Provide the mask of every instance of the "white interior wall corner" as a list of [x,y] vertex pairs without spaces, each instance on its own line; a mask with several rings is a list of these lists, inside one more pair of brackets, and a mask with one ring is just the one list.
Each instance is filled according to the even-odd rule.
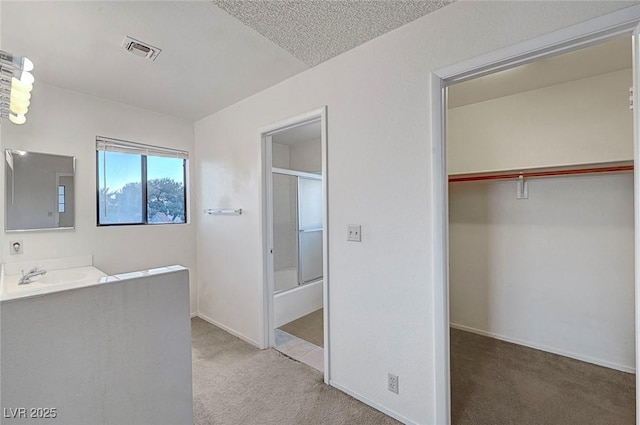
[[[632,84],[632,69],[616,71],[451,109],[448,113],[448,131],[447,135],[448,169],[451,174],[520,169],[565,165],[584,164],[633,160],[633,129],[631,112],[628,107],[628,89]],[[520,117],[527,117],[526,123],[521,121]]]
[[291,168],[295,170],[316,173],[321,173],[322,171],[321,139],[314,140],[309,140],[294,144],[291,148]]
[[[108,274],[113,274],[178,263],[190,269],[191,313],[196,311],[197,273],[195,223],[166,226],[119,226],[100,228],[96,226],[96,158],[95,137],[100,135],[154,145],[168,146],[189,151],[194,164],[194,127],[189,121],[70,91],[37,81],[34,87],[27,124],[19,126],[3,121],[0,128],[3,139],[2,147],[37,152],[76,156],[76,225],[73,231],[22,232],[18,238],[23,241],[24,255],[9,255],[9,243],[3,243],[0,247],[3,263],[92,254],[96,266]],[[195,180],[194,167],[190,167],[189,186],[192,193],[199,186]],[[195,201],[193,196],[188,196],[191,203],[188,207],[193,218]],[[4,189],[4,166],[0,177],[0,186]],[[15,235],[2,232],[6,242]],[[67,123],[69,115],[76,117],[72,126]],[[5,207],[3,195],[0,206]]]
[[633,175],[629,173],[604,175],[572,176],[530,180],[528,200],[516,200],[514,181],[455,183],[450,186],[450,257],[451,323],[471,331],[628,372],[635,370],[634,323],[634,262]]
[[[198,192],[199,208],[229,199],[253,212],[219,226],[210,221],[198,228],[200,274],[208,277],[200,294],[200,308],[222,323],[256,340],[262,340],[262,265],[261,226],[260,143],[255,129],[328,104],[329,229],[331,346],[331,382],[413,423],[433,423],[434,413],[433,325],[430,251],[432,206],[427,193],[431,164],[431,147],[425,135],[429,134],[430,116],[428,105],[429,77],[431,71],[625,7],[630,4],[599,2],[457,2],[376,39],[195,123],[199,180],[211,183]],[[358,244],[345,241],[345,225],[353,223],[363,225],[363,241]],[[386,391],[387,372],[395,372],[403,382],[400,396]]]

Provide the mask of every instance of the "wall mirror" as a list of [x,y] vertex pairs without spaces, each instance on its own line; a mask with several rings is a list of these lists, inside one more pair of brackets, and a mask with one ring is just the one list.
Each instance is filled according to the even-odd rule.
[[29,152],[7,149],[5,155],[5,228],[6,232],[36,230],[73,229],[75,220],[74,206],[75,192],[74,176],[75,170],[75,157]]

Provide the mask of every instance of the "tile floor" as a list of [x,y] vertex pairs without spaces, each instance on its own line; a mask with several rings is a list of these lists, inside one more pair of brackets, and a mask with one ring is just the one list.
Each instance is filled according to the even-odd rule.
[[275,349],[280,352],[293,359],[312,367],[320,372],[324,372],[324,349],[290,334],[279,329],[275,329]]
[[278,327],[281,330],[311,343],[319,347],[324,347],[324,339],[323,308],[321,308],[297,319]]

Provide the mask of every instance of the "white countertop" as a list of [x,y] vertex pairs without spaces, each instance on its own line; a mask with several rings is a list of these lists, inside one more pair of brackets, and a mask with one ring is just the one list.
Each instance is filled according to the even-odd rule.
[[[187,269],[183,266],[175,265],[114,275],[109,276],[92,265],[93,261],[92,256],[84,256],[18,263],[3,264],[0,270],[0,302],[39,296],[96,285],[139,278]],[[36,267],[47,270],[46,274],[32,278],[29,284],[17,285],[24,271],[31,270]]]

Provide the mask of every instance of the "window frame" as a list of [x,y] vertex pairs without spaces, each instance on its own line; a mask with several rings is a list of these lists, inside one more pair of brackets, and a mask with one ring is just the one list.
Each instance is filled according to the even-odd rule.
[[[152,226],[175,225],[182,225],[189,224],[188,189],[188,152],[155,146],[97,136],[96,141],[96,222],[97,227],[130,226]],[[100,152],[116,152],[140,155],[141,161],[141,191],[142,215],[143,221],[127,223],[100,223]],[[177,159],[182,159],[182,164],[184,208],[184,222],[178,223],[173,222],[161,223],[150,223],[148,215],[148,189],[147,156],[168,157],[172,155],[153,155],[153,152],[158,152],[175,153]],[[132,150],[131,152],[124,152],[116,150],[100,149],[99,146],[105,143],[116,146],[126,146]]]

